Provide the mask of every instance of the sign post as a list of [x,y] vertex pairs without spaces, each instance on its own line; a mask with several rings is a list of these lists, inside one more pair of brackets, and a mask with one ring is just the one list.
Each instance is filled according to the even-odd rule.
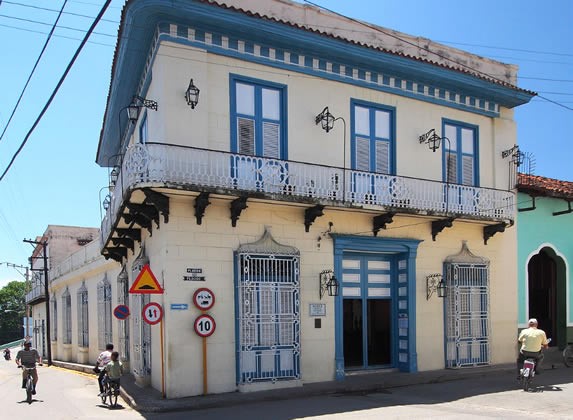
[[198,288],[193,295],[193,302],[197,308],[201,310],[202,314],[195,319],[194,326],[195,333],[202,338],[203,362],[203,395],[208,394],[207,355],[207,338],[214,333],[216,326],[214,318],[204,312],[212,308],[215,302],[215,296],[211,290],[207,288]]
[[[164,335],[163,320],[163,309],[159,303],[153,302],[149,302],[143,309],[141,316],[146,323],[153,325],[160,323],[160,340],[161,362],[162,397],[166,399],[165,386]],[[151,270],[148,264],[145,264],[129,290],[129,294],[163,294],[164,290],[158,282],[155,276]],[[118,310],[121,305],[120,305],[115,309]],[[121,309],[119,312],[121,317]]]

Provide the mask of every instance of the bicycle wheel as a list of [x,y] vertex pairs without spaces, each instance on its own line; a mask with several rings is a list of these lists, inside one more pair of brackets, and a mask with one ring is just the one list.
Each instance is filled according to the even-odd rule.
[[110,398],[110,391],[109,384],[107,380],[104,380],[103,383],[103,391],[101,394],[101,399],[103,404],[105,404],[109,396]]
[[117,405],[117,401],[119,393],[119,389],[117,385],[115,384],[114,384],[110,386],[109,402],[111,407],[116,407]]
[[29,403],[33,402],[32,401],[33,384],[33,380],[31,376],[28,376],[28,377],[26,381],[26,401]]
[[573,367],[573,345],[569,344],[571,345],[566,346],[564,350],[563,351],[563,358],[564,364],[568,367]]

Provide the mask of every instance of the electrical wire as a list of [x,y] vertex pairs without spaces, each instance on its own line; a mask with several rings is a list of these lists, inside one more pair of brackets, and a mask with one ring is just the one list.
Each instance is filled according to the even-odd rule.
[[37,67],[46,49],[57,26],[57,24],[67,3],[67,0],[65,0],[53,25],[44,44],[40,53],[31,71],[23,88],[15,105],[5,126],[0,136],[0,142],[2,139],[6,131],[10,124],[15,113],[28,86],[31,79],[34,74]]
[[27,142],[29,138],[47,110],[72,67],[88,39],[89,37],[107,9],[112,0],[106,0],[102,8],[87,32],[84,38],[75,53],[52,93],[50,97],[31,128],[26,135],[23,141],[13,156],[4,172],[0,177],[0,181],[2,181],[17,157]]
[[[414,43],[384,30],[379,27],[372,25],[366,23],[348,16],[344,15],[326,7],[317,4],[309,0],[304,0],[304,2],[349,20],[390,37],[394,38],[404,43],[425,51],[453,64],[466,69],[474,73],[493,80],[503,85],[508,83],[490,74],[484,72],[462,63],[460,63],[444,55],[427,48]],[[573,111],[573,108],[560,104],[557,102],[549,100],[544,97],[540,97],[569,110]]]

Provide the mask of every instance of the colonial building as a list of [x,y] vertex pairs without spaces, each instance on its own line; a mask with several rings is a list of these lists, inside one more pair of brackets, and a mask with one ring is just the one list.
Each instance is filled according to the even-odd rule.
[[[96,239],[99,243],[99,229],[73,226],[49,225],[43,235],[28,241],[34,248],[30,258],[31,273],[30,288],[26,296],[26,303],[32,308],[33,327],[32,342],[44,358],[48,357],[50,341],[57,337],[56,322],[48,323],[47,308],[50,303],[50,290],[53,282],[50,282],[50,276],[58,277],[63,273],[71,272],[81,266],[69,257],[77,251],[83,251],[85,245]],[[55,309],[55,293],[52,297],[52,310]],[[50,284],[46,287],[46,276]],[[52,333],[50,338],[48,327]],[[95,253],[94,258],[99,257]]]
[[572,266],[573,258],[573,242],[570,235],[573,230],[573,210],[570,205],[573,200],[573,183],[539,176],[519,174],[518,183],[518,303],[518,317],[519,327],[525,328],[529,318],[534,317],[538,319],[540,326],[552,340],[552,344],[562,348],[569,342],[573,342],[573,318],[572,307],[573,301],[571,283],[573,276]]
[[503,156],[517,143],[513,108],[528,102],[535,94],[516,87],[517,68],[418,38],[287,0],[252,1],[244,0],[129,0],[123,10],[96,162],[110,170],[112,184],[101,229],[101,253],[119,266],[116,278],[107,278],[118,295],[110,298],[129,307],[130,316],[116,323],[136,381],[162,391],[169,398],[212,393],[266,389],[327,380],[373,369],[397,369],[407,372],[511,362],[515,357],[517,251],[515,190],[510,178],[512,162]]

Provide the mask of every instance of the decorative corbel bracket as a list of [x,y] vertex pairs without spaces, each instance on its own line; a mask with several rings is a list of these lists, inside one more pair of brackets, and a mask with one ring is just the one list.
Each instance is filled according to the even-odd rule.
[[114,245],[115,246],[123,246],[123,247],[131,249],[133,252],[134,248],[134,240],[131,239],[127,237],[114,237],[110,239]]
[[156,210],[162,214],[164,218],[164,223],[168,223],[169,219],[169,197],[165,195],[146,188],[143,191],[146,197],[145,202],[154,206]]
[[198,225],[202,225],[202,219],[205,213],[205,210],[208,205],[211,204],[208,199],[209,199],[209,192],[201,192],[196,198],[194,203],[195,213],[196,220]]
[[241,213],[244,209],[248,208],[247,201],[248,197],[246,196],[242,196],[232,201],[230,206],[231,212],[232,227],[236,227],[236,223]]
[[317,217],[323,216],[323,210],[325,206],[323,205],[316,205],[316,206],[305,209],[305,220],[304,218],[305,230],[307,232],[309,232],[310,225],[314,222]]
[[[154,221],[159,229],[159,213],[155,206],[147,204],[143,204],[129,203],[129,201],[126,205],[130,212],[130,214],[135,214],[133,215],[144,217],[150,221]],[[140,223],[136,221],[136,223]]]
[[152,227],[151,220],[148,218],[139,214],[124,213],[122,216],[127,224],[135,223],[141,227],[147,229],[151,236],[152,234]]
[[373,217],[373,233],[376,237],[380,229],[386,229],[386,225],[391,223],[393,222],[393,218],[396,214],[393,212],[389,212]]
[[504,222],[498,224],[485,226],[483,230],[484,245],[487,245],[487,241],[497,233],[500,232],[504,232],[506,227],[508,226],[508,224]]
[[140,229],[126,228],[116,228],[116,233],[117,233],[119,237],[126,237],[132,239],[132,240],[137,242],[141,242],[141,231]]
[[432,221],[431,227],[432,229],[432,240],[435,241],[436,236],[445,228],[451,228],[453,225],[454,218],[446,218],[448,219],[444,219]]
[[107,259],[111,258],[116,261],[121,263],[123,258],[127,258],[127,248],[119,247],[108,247],[104,249],[105,253],[103,253],[103,254],[106,260]]

